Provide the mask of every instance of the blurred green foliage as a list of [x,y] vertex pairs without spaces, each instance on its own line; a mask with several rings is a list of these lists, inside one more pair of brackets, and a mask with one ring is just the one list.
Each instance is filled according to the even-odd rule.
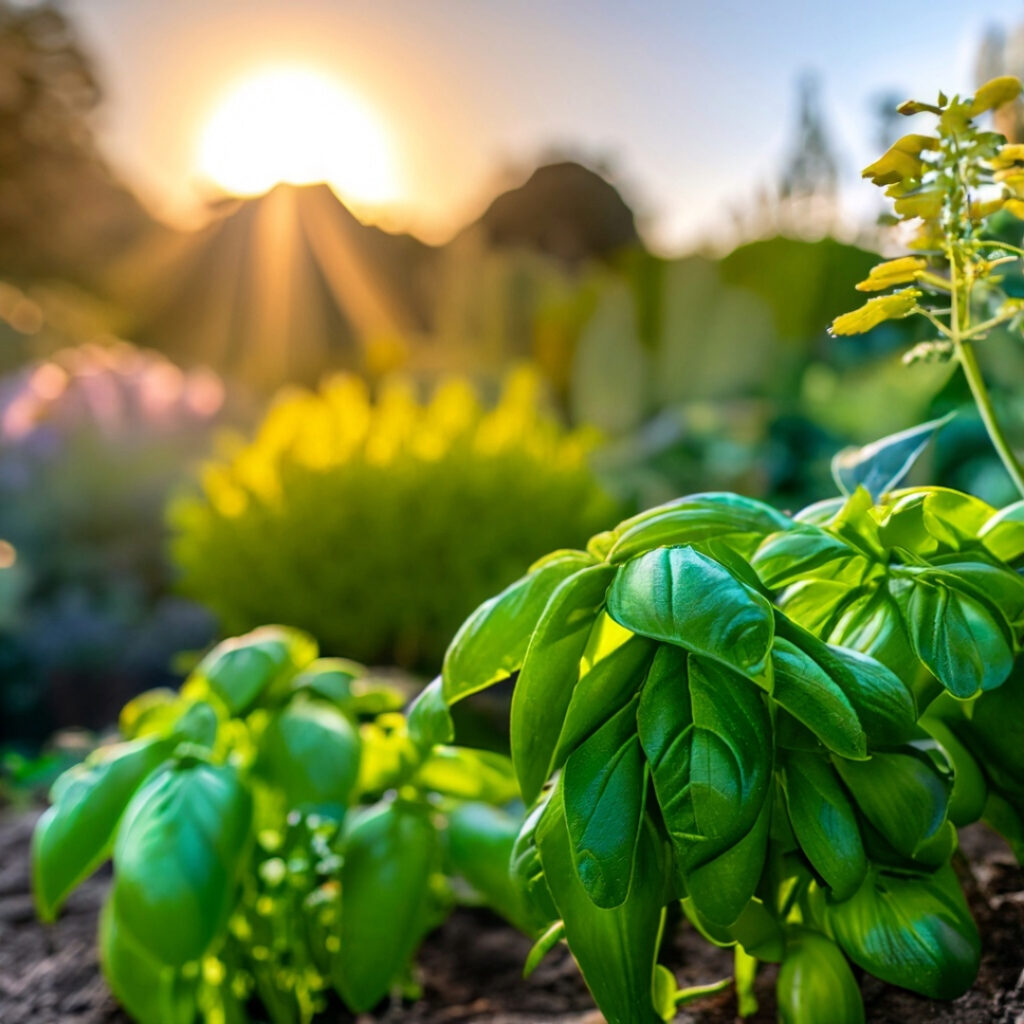
[[466,380],[448,380],[422,405],[410,380],[392,378],[373,401],[365,384],[352,376],[333,379],[319,393],[291,392],[274,405],[251,443],[237,442],[203,470],[199,492],[181,497],[172,507],[173,549],[183,592],[213,609],[229,633],[271,620],[303,628],[316,636],[324,648],[370,662],[434,669],[459,621],[474,605],[515,576],[520,565],[546,550],[575,543],[614,519],[616,510],[587,463],[595,440],[590,431],[565,431],[542,403],[540,381],[526,370],[510,375],[495,406],[489,410]]

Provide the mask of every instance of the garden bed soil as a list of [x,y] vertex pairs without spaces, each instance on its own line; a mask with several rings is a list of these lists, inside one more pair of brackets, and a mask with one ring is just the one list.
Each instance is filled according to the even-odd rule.
[[[528,981],[521,980],[521,968],[530,942],[484,911],[460,910],[426,941],[419,956],[424,990],[420,1001],[381,1006],[375,1014],[354,1018],[339,1007],[324,1015],[324,1021],[363,1024],[594,1024],[601,1022],[566,950],[553,951]],[[56,925],[45,927],[35,921],[29,887],[29,841],[36,813],[0,813],[0,1023],[5,1024],[129,1024],[108,992],[96,965],[95,921],[109,882],[109,873],[100,873],[73,894]],[[863,981],[867,1020],[873,1024],[1024,1024],[1024,874],[1000,840],[978,826],[964,832],[963,844],[973,867],[961,870],[985,950],[977,984],[969,993],[952,1003],[932,1002],[866,977]],[[706,983],[730,974],[731,954],[708,946],[690,929],[680,929],[667,956],[684,985]],[[737,1005],[729,992],[688,1005],[679,1015],[680,1024],[724,1024],[735,1020]],[[765,967],[757,983],[761,1007],[751,1024],[774,1022],[773,968]]]

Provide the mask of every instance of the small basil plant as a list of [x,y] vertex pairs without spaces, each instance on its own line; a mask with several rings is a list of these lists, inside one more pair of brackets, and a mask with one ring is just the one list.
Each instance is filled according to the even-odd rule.
[[643,1024],[672,1017],[678,1005],[729,982],[680,991],[658,954],[673,904],[711,943],[734,948],[740,1012],[751,1013],[757,962],[780,962],[777,989],[781,1020],[863,1022],[864,1010],[852,966],[932,998],[950,999],[970,988],[979,966],[980,940],[950,863],[959,826],[983,817],[1018,841],[1024,806],[1024,752],[1008,738],[991,747],[1000,720],[1024,719],[1024,675],[1017,666],[1024,621],[1024,523],[964,494],[935,488],[896,490],[877,503],[860,485],[848,496],[790,515],[730,493],[697,494],[635,516],[578,550],[556,551],[470,616],[446,652],[442,695],[452,704],[509,676],[516,677],[510,716],[512,764],[530,811],[513,849],[509,870],[540,935],[528,967],[564,938],[602,1012],[612,1024]]
[[507,758],[450,746],[452,724],[437,685],[427,689],[402,715],[403,694],[349,661],[320,659],[309,635],[273,625],[225,642],[210,652],[178,692],[158,689],[126,705],[119,721],[123,741],[102,747],[58,779],[35,832],[32,853],[35,898],[41,918],[52,920],[71,891],[112,856],[115,877],[101,917],[99,940],[102,969],[116,997],[140,1024],[270,1020],[277,1024],[310,1021],[335,997],[356,1013],[372,1008],[390,993],[416,993],[412,959],[423,936],[446,916],[456,897],[489,904],[520,926],[525,920],[522,905],[506,874],[488,866],[507,862],[520,822],[503,809],[518,797]]

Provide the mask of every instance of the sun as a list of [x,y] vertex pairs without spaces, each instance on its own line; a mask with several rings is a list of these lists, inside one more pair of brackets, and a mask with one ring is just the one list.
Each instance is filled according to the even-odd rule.
[[278,183],[307,184],[327,182],[346,200],[366,206],[384,206],[399,197],[396,165],[389,136],[375,112],[331,75],[299,65],[263,69],[239,81],[222,99],[205,124],[199,142],[196,165],[199,177],[232,194],[251,195],[263,193]]

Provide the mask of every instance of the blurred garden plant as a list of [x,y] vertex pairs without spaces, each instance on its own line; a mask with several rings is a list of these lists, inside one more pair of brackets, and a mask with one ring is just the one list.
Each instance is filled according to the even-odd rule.
[[[940,488],[898,489],[901,478],[941,423],[931,423],[836,459],[835,476],[846,495],[789,515],[730,493],[695,494],[633,517],[578,550],[557,550],[468,617],[445,655],[442,694],[451,705],[510,676],[516,679],[511,711],[512,762],[525,799],[533,805],[513,850],[510,872],[543,930],[527,968],[565,939],[604,1016],[613,1024],[644,1024],[673,1017],[678,1006],[729,982],[681,990],[658,958],[669,906],[676,905],[709,942],[735,947],[735,982],[741,1015],[756,1011],[753,984],[759,960],[781,963],[776,987],[780,1020],[812,1024],[861,1024],[865,1013],[851,963],[883,980],[933,998],[952,999],[971,987],[980,961],[980,939],[951,864],[959,827],[984,818],[1024,855],[1024,752],[1005,724],[1024,720],[1024,501],[1000,511],[967,494]],[[1013,203],[1019,154],[970,120],[1020,93],[1017,80],[996,80],[971,99],[904,105],[907,114],[929,109],[940,117],[939,137],[910,136],[867,172],[893,188],[900,217],[919,218],[916,255],[875,267],[863,289],[907,286],[835,321],[836,335],[867,330],[883,320],[921,314],[941,335],[912,357],[959,359],[1007,472],[1020,484],[1019,464],[995,418],[972,349],[996,323],[1015,322],[1022,309],[999,293],[997,267],[1021,254],[979,237],[986,213]],[[998,195],[975,195],[998,176]]]
[[162,356],[124,343],[89,344],[60,351],[0,380],[0,739],[41,740],[59,726],[103,727],[130,695],[171,679],[167,664],[178,651],[207,645],[212,635],[210,616],[201,609],[169,595],[162,508],[189,464],[207,452],[212,429],[221,416],[225,396],[220,379],[206,370],[183,371]]
[[139,1024],[269,1020],[276,1024],[312,1021],[333,990],[355,1013],[371,1009],[391,992],[416,992],[412,958],[423,935],[443,920],[454,901],[453,878],[463,894],[488,903],[519,925],[525,918],[505,872],[491,870],[508,859],[519,822],[501,809],[518,795],[506,758],[449,746],[453,729],[437,685],[427,689],[403,716],[402,697],[351,662],[319,658],[310,636],[281,627],[265,627],[215,647],[178,692],[157,689],[130,702],[121,714],[122,742],[103,748],[59,778],[33,838],[33,882],[40,917],[51,921],[70,892],[112,855],[115,879],[100,920],[100,952],[104,973],[114,993]]
[[308,630],[331,652],[344,652],[367,662],[437,670],[447,640],[473,606],[517,574],[520,566],[552,547],[575,543],[615,519],[615,509],[587,464],[593,440],[586,431],[566,432],[544,408],[535,376],[524,372],[510,376],[495,407],[487,410],[466,380],[451,380],[439,386],[427,404],[418,403],[411,381],[391,380],[373,402],[363,382],[347,376],[328,383],[320,393],[288,393],[273,407],[254,440],[206,466],[199,494],[182,497],[172,508],[174,558],[181,570],[183,591],[211,608],[230,632],[277,620]]

